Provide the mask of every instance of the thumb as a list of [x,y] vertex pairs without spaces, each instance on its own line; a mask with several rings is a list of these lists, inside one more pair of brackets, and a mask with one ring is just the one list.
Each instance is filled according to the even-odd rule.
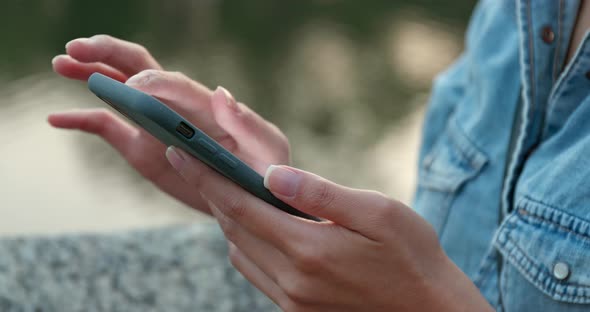
[[277,197],[295,208],[311,215],[326,219],[352,230],[366,234],[371,231],[370,227],[393,206],[393,201],[378,192],[354,189],[342,186],[311,173],[290,167],[272,165],[267,170],[264,180],[264,185]]

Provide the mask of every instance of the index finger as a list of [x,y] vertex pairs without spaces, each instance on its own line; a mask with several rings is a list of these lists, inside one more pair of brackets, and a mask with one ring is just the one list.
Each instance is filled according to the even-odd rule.
[[[319,223],[293,216],[278,209],[257,198],[204,164],[181,149],[171,147],[167,150],[166,155],[171,164],[190,185],[200,192],[202,196],[213,203],[221,213],[254,235],[270,244],[288,255],[296,253],[296,248],[292,243],[319,238],[314,238],[315,228]],[[224,229],[227,236],[232,236],[232,229]]]
[[72,40],[66,44],[66,52],[73,58],[84,63],[102,63],[112,67],[130,77],[146,69],[161,69],[161,67],[146,48],[136,43],[123,40],[106,35],[96,35],[89,38],[81,38]]

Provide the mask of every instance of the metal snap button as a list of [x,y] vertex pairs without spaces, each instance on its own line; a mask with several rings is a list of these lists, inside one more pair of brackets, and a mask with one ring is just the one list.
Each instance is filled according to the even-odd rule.
[[553,275],[556,279],[560,280],[564,280],[568,278],[570,274],[570,270],[568,265],[566,263],[562,262],[558,262],[554,264],[553,269]]
[[547,25],[548,26],[543,27],[541,34],[542,39],[545,43],[550,44],[554,41],[555,37],[555,34],[551,26]]

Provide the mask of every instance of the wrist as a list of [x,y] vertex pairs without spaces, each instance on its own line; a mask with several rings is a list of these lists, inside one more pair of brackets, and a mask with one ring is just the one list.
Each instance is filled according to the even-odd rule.
[[437,311],[495,311],[483,296],[479,290],[466,274],[462,272],[441,249],[438,263],[436,271],[432,274],[430,279],[425,279],[428,306],[428,310]]

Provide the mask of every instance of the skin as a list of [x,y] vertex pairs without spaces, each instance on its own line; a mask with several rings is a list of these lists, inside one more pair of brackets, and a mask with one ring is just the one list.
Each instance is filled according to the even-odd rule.
[[377,192],[347,188],[310,173],[284,165],[274,167],[270,164],[289,164],[289,144],[282,132],[241,103],[236,102],[229,92],[220,87],[213,91],[179,73],[164,72],[146,49],[136,44],[102,35],[77,39],[68,43],[65,54],[53,59],[54,71],[66,77],[85,81],[91,73],[97,71],[124,82],[133,87],[158,97],[233,152],[265,177],[265,184],[273,194],[294,207],[310,214],[323,218],[325,222],[315,222],[291,216],[269,205],[238,187],[180,149],[164,146],[142,130],[134,128],[121,118],[106,110],[87,110],[52,114],[48,120],[54,127],[80,130],[101,136],[121,154],[135,169],[161,189],[192,207],[212,214],[218,221],[228,241],[231,262],[243,275],[285,311],[493,311],[467,276],[460,271],[444,253],[431,226],[408,207]]
[[570,42],[568,48],[568,53],[566,57],[566,65],[570,62],[582,41],[586,33],[590,28],[590,2],[586,1],[581,1],[576,22],[574,28]]
[[[273,125],[266,121],[243,104],[234,102],[233,108],[226,104],[225,96],[226,90],[219,87],[215,92],[192,80],[181,73],[164,71],[145,48],[139,45],[103,35],[99,35],[89,38],[83,38],[70,41],[66,46],[66,54],[56,56],[52,61],[54,71],[65,77],[86,81],[93,72],[99,72],[159,98],[262,174],[270,164],[289,164],[289,145],[285,136]],[[165,192],[189,205],[206,213],[210,213],[208,207],[191,186],[186,184],[178,174],[172,170],[164,155],[166,147],[142,129],[137,129],[117,115],[106,109],[93,109],[56,113],[49,116],[48,122],[56,128],[77,129],[100,136],[112,146],[141,174]]]

